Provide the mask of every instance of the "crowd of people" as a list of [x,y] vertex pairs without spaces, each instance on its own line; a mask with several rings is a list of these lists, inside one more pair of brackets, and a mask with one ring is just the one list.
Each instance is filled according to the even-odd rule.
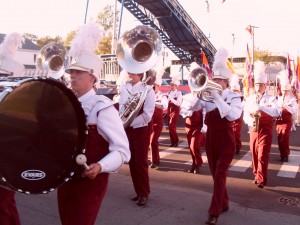
[[[201,167],[203,163],[201,152],[205,148],[209,166],[213,180],[213,193],[209,209],[206,224],[216,224],[220,215],[229,210],[229,198],[226,187],[226,181],[228,169],[235,154],[239,154],[242,147],[241,139],[241,129],[243,122],[248,125],[250,137],[250,150],[252,155],[253,177],[253,182],[259,189],[267,185],[268,177],[267,172],[272,140],[273,129],[275,125],[281,161],[289,162],[289,137],[292,129],[294,117],[298,109],[298,98],[293,96],[292,87],[289,81],[287,71],[281,71],[281,95],[273,96],[267,93],[267,80],[264,63],[260,62],[256,64],[254,72],[254,90],[250,96],[243,96],[238,78],[228,67],[228,51],[224,48],[220,48],[216,54],[212,69],[213,73],[212,81],[216,88],[209,88],[201,87],[202,83],[197,83],[200,79],[195,79],[196,85],[200,86],[201,91],[193,90],[188,94],[184,95],[177,89],[180,84],[178,76],[173,76],[170,86],[171,90],[167,93],[159,91],[162,81],[161,73],[150,68],[145,71],[139,71],[132,67],[123,68],[118,83],[119,87],[118,94],[113,101],[102,95],[96,95],[94,87],[99,78],[102,64],[101,59],[95,55],[94,51],[100,38],[97,34],[101,34],[96,24],[91,23],[83,27],[72,42],[70,50],[73,60],[64,71],[70,75],[70,87],[75,93],[82,105],[86,117],[88,130],[86,148],[87,161],[85,167],[77,171],[71,180],[61,185],[57,191],[57,197],[60,220],[63,225],[69,225],[94,224],[107,189],[109,173],[117,172],[123,163],[128,162],[135,194],[130,198],[139,206],[146,206],[151,192],[150,186],[149,169],[156,169],[161,165],[158,140],[162,132],[164,124],[164,111],[167,111],[167,120],[170,139],[170,148],[176,148],[179,144],[179,139],[176,128],[178,120],[181,115],[185,120],[185,129],[188,146],[192,160],[191,168],[186,172],[197,174],[201,173]],[[0,219],[2,225],[16,225],[20,224],[13,191],[0,188]],[[1,76],[10,76],[21,73],[13,70],[23,66],[18,62],[8,57],[1,51]],[[125,127],[123,118],[119,115],[127,115],[130,103],[134,103],[133,98],[139,95],[144,97],[138,108],[130,109],[129,112],[136,111],[133,117],[129,117]],[[203,68],[195,62],[190,65],[190,73],[196,76],[203,73]],[[144,76],[151,70],[151,75],[156,74],[154,81],[151,85],[147,84]],[[149,149],[151,156],[150,164],[148,160]],[[93,37],[90,41],[86,40],[89,36]]]

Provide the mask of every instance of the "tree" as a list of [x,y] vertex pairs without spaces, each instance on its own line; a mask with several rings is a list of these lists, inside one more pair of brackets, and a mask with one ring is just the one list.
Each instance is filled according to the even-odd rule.
[[34,43],[36,43],[36,42],[38,38],[38,36],[33,34],[28,33],[24,33],[23,36],[28,39]]
[[51,36],[45,36],[47,37],[43,37],[38,39],[36,44],[40,47],[42,47],[51,42],[55,42],[63,44],[63,39],[59,36],[54,37],[56,38],[49,37]]
[[77,34],[78,30],[74,31],[74,30],[68,33],[66,38],[63,42],[64,46],[70,46],[71,44],[71,42]]
[[98,51],[97,49],[96,54],[110,54],[111,52],[111,46],[112,34],[110,34],[108,35],[103,37],[98,46]]

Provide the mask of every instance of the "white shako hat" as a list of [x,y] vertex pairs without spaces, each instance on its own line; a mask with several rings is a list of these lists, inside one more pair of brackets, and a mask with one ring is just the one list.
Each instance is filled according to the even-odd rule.
[[103,38],[103,29],[97,24],[91,21],[91,23],[84,25],[78,33],[76,37],[72,40],[70,49],[69,53],[72,58],[71,64],[66,68],[66,73],[70,73],[71,69],[77,70],[84,71],[88,72],[96,78],[96,83],[99,79],[103,65],[103,60],[93,52],[98,48],[99,41]]
[[239,82],[239,78],[237,74],[232,74],[231,78],[230,79],[229,85],[231,90],[234,90],[232,91],[236,90],[240,91],[240,87],[241,89]]
[[257,61],[254,66],[254,83],[259,83],[266,84],[267,82],[267,76],[265,72],[266,67],[264,62],[260,61]]
[[281,91],[286,91],[291,90],[291,84],[290,84],[288,76],[289,76],[288,74],[288,70],[283,70],[279,72],[280,85]]
[[14,59],[17,52],[18,48],[21,48],[24,42],[24,38],[18,33],[14,32],[5,36],[4,40],[0,46],[0,74],[2,74],[10,76],[21,76],[25,73],[25,69],[24,65]]
[[224,79],[230,79],[230,77],[232,73],[227,66],[227,62],[229,54],[226,48],[220,48],[216,53],[214,59],[213,65],[212,68],[213,74],[213,78]]

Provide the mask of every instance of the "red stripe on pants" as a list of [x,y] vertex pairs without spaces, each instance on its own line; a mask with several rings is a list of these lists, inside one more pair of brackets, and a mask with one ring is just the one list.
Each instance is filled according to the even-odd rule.
[[3,225],[20,225],[20,221],[19,216],[14,197],[15,196],[15,192],[9,190],[3,189],[5,188],[0,187],[0,224]]

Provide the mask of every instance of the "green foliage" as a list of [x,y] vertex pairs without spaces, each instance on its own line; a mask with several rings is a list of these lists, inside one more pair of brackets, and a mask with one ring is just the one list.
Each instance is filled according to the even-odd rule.
[[65,47],[66,46],[70,46],[71,42],[76,35],[78,31],[79,30],[73,31],[75,30],[72,31],[68,33],[66,38],[63,43]]
[[63,44],[63,39],[59,36],[53,37],[55,38],[48,36],[44,37],[38,39],[36,44],[40,47],[42,47],[51,42],[55,42]]

